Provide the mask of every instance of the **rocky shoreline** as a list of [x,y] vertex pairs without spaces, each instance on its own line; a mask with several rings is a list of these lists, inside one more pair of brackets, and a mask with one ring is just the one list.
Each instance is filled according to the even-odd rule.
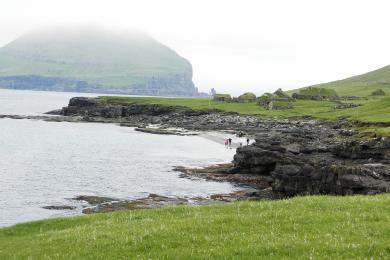
[[[202,178],[215,181],[226,181],[247,187],[247,189],[238,194],[225,195],[221,194],[202,202],[204,204],[220,201],[228,201],[244,199],[279,199],[298,195],[325,194],[340,195],[390,193],[390,138],[376,138],[368,140],[359,140],[354,137],[354,129],[348,121],[322,122],[306,119],[267,119],[250,116],[241,116],[235,113],[224,113],[220,111],[196,111],[185,107],[165,106],[142,104],[105,103],[99,99],[78,97],[71,99],[68,106],[50,113],[58,116],[0,116],[0,117],[38,119],[49,121],[114,123],[134,127],[140,131],[155,134],[176,134],[180,135],[195,134],[194,131],[226,131],[242,136],[250,136],[256,140],[253,144],[237,148],[232,164],[214,166],[198,169],[179,167],[175,168],[182,173],[182,177],[193,178]],[[134,201],[106,202],[95,206],[86,213],[111,211],[115,209],[124,209],[142,207],[150,208],[168,205],[197,204],[182,198],[168,198],[157,195],[152,195],[146,198]]]
[[142,104],[108,104],[93,98],[72,98],[67,106],[60,111],[61,116],[80,117],[87,122],[106,121],[117,122],[140,126],[157,125],[164,127],[180,128],[193,131],[218,130],[229,130],[239,135],[254,136],[256,141],[253,145],[238,148],[232,165],[226,174],[247,174],[256,175],[258,179],[264,179],[268,181],[268,187],[284,196],[292,196],[300,194],[369,194],[390,191],[390,138],[378,138],[364,141],[355,139],[352,125],[346,121],[328,122],[321,122],[308,119],[291,120],[283,119],[267,119],[250,116],[241,116],[235,113],[223,113],[219,111],[197,111],[184,107],[165,106]]

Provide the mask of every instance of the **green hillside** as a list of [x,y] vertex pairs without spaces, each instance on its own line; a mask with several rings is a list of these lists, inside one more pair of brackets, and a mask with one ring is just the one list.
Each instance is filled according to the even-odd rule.
[[[171,49],[163,45],[147,35],[139,32],[116,33],[101,28],[93,27],[59,27],[32,32],[25,35],[8,44],[0,49],[0,77],[30,75],[70,80],[79,80],[95,88],[110,89],[141,88],[162,88],[172,86],[188,90],[189,95],[197,91],[192,82],[192,67],[188,60],[181,57]],[[12,84],[18,84],[18,77]],[[4,81],[3,86],[8,84]],[[54,89],[57,83],[53,84]]]
[[[367,100],[347,100],[341,102],[346,103],[360,104],[362,106],[345,109],[335,109],[337,102],[301,100],[298,100],[291,111],[272,113],[284,117],[293,115],[310,116],[319,119],[337,119],[344,118],[356,123],[357,126],[365,126],[359,130],[364,134],[370,137],[372,133],[381,136],[390,136],[390,65],[380,69],[360,75],[337,81],[315,85],[303,88],[288,91],[289,95],[294,93],[311,96],[319,95],[317,91],[326,92],[326,95],[321,94],[320,96],[341,96],[360,97],[367,98]],[[379,95],[373,95],[373,92],[382,93]]]
[[378,89],[382,89],[390,96],[390,65],[374,71],[368,72],[368,73],[352,77],[342,80],[327,83],[319,84],[312,87],[317,87],[333,89],[340,95],[345,96],[369,96],[374,91]]

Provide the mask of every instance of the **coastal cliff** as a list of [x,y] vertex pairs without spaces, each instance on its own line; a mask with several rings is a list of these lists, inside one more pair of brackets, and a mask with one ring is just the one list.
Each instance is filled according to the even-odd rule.
[[72,92],[95,93],[113,94],[134,95],[165,96],[200,96],[192,81],[192,73],[185,73],[159,78],[153,78],[142,84],[136,84],[126,87],[111,87],[107,88],[102,85],[93,83],[88,83],[87,81],[71,79],[71,78],[50,77],[33,75],[21,75],[0,77],[0,88],[23,90],[38,90],[49,91]]

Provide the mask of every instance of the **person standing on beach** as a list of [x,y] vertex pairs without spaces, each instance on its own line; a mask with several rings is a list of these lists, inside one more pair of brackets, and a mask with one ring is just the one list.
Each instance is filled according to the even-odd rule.
[[232,139],[230,137],[228,140],[229,147],[231,147],[232,141]]
[[250,139],[248,137],[246,141],[247,141],[247,147],[249,145],[250,141]]

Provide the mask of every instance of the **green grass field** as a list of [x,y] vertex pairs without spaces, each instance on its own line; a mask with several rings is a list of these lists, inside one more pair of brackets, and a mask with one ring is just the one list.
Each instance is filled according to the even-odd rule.
[[343,197],[321,196],[308,196],[279,201],[247,202],[239,202],[230,204],[198,207],[177,207],[152,210],[136,210],[68,218],[53,219],[18,225],[0,230],[0,259],[185,259],[208,259],[212,258],[237,259],[253,259],[257,258],[270,259],[290,258],[301,259],[315,258],[340,259],[387,259],[390,255],[390,194],[384,195]]

